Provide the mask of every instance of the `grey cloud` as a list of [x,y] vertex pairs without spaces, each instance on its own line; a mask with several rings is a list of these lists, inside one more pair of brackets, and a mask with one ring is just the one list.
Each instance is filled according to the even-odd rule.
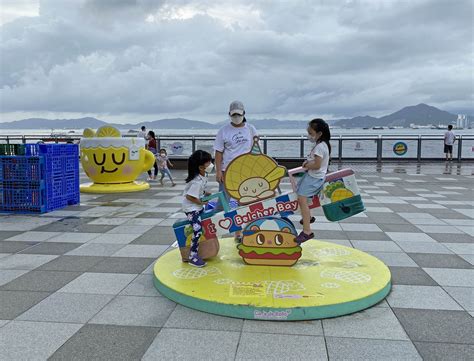
[[[426,102],[449,110],[472,109],[472,34],[468,30],[473,21],[466,16],[472,8],[470,1],[460,1],[455,6],[447,7],[444,1],[384,2],[372,1],[326,2],[303,1],[287,2],[261,1],[222,2],[229,8],[225,16],[240,14],[239,6],[251,12],[252,22],[233,22],[227,18],[223,21],[201,10],[214,6],[217,2],[131,0],[111,1],[87,0],[42,0],[39,18],[19,19],[2,27],[0,83],[3,112],[26,111],[44,111],[122,114],[195,114],[212,116],[225,113],[228,102],[236,98],[242,99],[252,113],[270,116],[330,114],[336,117],[390,111],[406,105]],[[158,14],[162,7],[192,5],[201,12],[191,18],[146,20],[148,15]]]

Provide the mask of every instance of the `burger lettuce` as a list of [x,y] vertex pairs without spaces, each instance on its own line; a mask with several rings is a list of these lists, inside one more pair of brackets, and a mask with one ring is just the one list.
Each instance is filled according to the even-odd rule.
[[289,248],[265,247],[260,247],[246,246],[241,244],[237,247],[239,250],[239,255],[244,258],[274,259],[298,259],[301,255],[301,247],[297,246]]

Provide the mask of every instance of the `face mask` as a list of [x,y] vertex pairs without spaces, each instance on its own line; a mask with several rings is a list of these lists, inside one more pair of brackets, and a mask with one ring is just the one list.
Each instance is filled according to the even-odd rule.
[[316,139],[312,136],[308,134],[307,139],[308,137],[308,140],[312,143],[316,143]]
[[231,118],[231,122],[236,125],[238,125],[242,123],[243,121],[243,117],[244,119],[243,115],[232,115]]
[[206,167],[205,172],[209,174],[210,173],[211,173],[214,168],[214,164],[212,163],[210,163],[209,166]]
[[167,155],[164,153],[160,153],[160,155],[161,157],[165,157]]

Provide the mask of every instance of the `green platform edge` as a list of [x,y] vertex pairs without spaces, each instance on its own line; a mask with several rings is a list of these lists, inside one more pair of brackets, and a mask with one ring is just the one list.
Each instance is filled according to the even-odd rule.
[[[288,321],[307,320],[311,320],[336,317],[353,313],[363,310],[372,306],[383,300],[389,293],[391,289],[391,281],[389,281],[385,287],[371,295],[354,301],[331,305],[308,307],[278,308],[262,307],[256,307],[249,305],[234,305],[208,301],[185,295],[170,288],[161,283],[153,272],[153,280],[155,288],[163,295],[175,302],[190,308],[208,313],[237,318],[257,320]],[[265,312],[266,316],[260,314]]]

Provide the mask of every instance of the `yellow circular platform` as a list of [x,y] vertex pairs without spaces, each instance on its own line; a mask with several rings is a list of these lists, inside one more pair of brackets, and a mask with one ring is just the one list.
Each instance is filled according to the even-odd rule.
[[239,255],[233,238],[220,239],[221,247],[218,256],[207,261],[207,267],[197,268],[181,262],[179,250],[175,249],[165,254],[158,259],[154,267],[154,285],[161,293],[170,299],[185,306],[206,312],[238,318],[276,320],[280,321],[316,319],[338,316],[355,312],[369,307],[384,299],[391,289],[391,275],[387,266],[376,258],[364,252],[336,244],[312,240],[303,244],[302,258],[293,267],[251,266],[245,264]]
[[121,183],[111,183],[107,184],[95,183],[85,183],[80,185],[80,191],[84,193],[120,193],[141,191],[149,189],[150,185],[146,182],[140,181],[133,181],[135,182]]

